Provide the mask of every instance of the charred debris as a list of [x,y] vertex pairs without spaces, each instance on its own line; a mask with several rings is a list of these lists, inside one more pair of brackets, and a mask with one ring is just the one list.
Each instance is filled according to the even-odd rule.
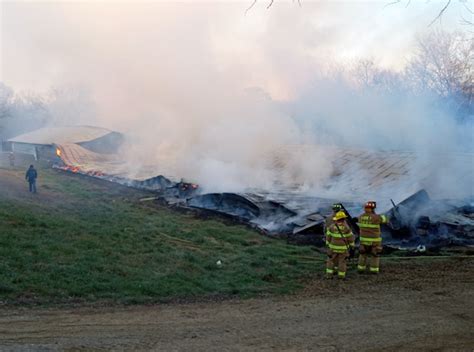
[[[45,128],[10,139],[12,151],[32,154],[38,159],[38,150],[47,150],[40,157],[50,161],[54,168],[99,178],[131,187],[155,192],[158,200],[172,206],[190,210],[208,216],[220,216],[255,228],[267,235],[287,238],[290,243],[324,246],[323,226],[326,218],[331,212],[331,204],[342,201],[348,214],[355,217],[362,213],[362,205],[367,199],[356,202],[308,196],[290,189],[268,192],[257,190],[241,193],[203,193],[197,184],[160,175],[150,178],[149,175],[155,175],[153,169],[137,170],[142,179],[131,178],[127,165],[116,153],[124,138],[118,133],[97,127],[85,126],[70,126],[59,128]],[[387,199],[381,211],[390,217],[390,224],[382,227],[384,244],[386,248],[422,251],[435,248],[474,246],[474,199],[471,191],[468,200],[446,200],[432,199],[425,190],[420,190],[398,204],[392,201],[391,209]],[[355,190],[356,194],[364,194],[382,185],[386,188],[396,184],[410,182],[410,169],[423,169],[428,161],[411,152],[356,150],[315,145],[287,146],[268,157],[270,166],[276,169],[295,156],[304,153],[323,152],[334,157],[334,173],[331,178],[333,184],[344,185],[345,189]],[[448,165],[472,163],[472,154],[445,154],[439,161]],[[472,169],[455,176],[456,182],[465,185],[472,185]],[[374,170],[363,183],[362,188],[367,183],[367,188],[360,189],[360,182],[355,175],[364,170]],[[356,222],[351,222],[351,227],[357,233]],[[421,173],[420,177],[430,179],[430,175]]]
[[[192,210],[200,214],[224,217],[233,221],[246,224],[269,236],[284,237],[290,243],[320,247],[324,246],[324,232],[323,228],[325,219],[331,212],[331,205],[337,200],[324,198],[308,197],[289,192],[265,193],[261,192],[237,193],[210,193],[202,194],[198,185],[182,180],[177,182],[161,175],[144,180],[131,180],[127,178],[93,174],[92,176],[125,185],[130,187],[152,191],[157,194],[156,199],[171,206]],[[432,200],[425,190],[421,190],[397,204],[392,201],[393,207],[384,213],[390,217],[390,224],[381,226],[384,245],[388,250],[406,250],[417,252],[453,247],[474,247],[474,199],[469,199],[464,201],[444,200]],[[344,202],[347,212],[354,217],[362,213],[361,204],[350,202]],[[68,171],[78,171],[61,168]]]

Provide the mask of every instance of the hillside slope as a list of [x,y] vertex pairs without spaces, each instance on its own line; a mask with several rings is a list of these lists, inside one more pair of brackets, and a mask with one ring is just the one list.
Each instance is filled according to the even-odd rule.
[[212,296],[248,296],[264,293],[289,292],[300,286],[300,278],[323,268],[323,258],[309,248],[290,246],[283,241],[267,238],[242,226],[227,225],[221,221],[198,219],[192,215],[181,214],[151,202],[139,201],[151,194],[104,181],[48,169],[39,169],[38,194],[28,193],[23,170],[0,168],[0,301],[30,303],[109,300],[123,302],[151,302],[170,299]]

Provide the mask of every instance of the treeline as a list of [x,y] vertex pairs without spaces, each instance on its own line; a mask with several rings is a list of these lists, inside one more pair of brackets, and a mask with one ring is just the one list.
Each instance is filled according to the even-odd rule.
[[95,117],[95,105],[85,89],[73,88],[55,88],[43,94],[39,94],[28,92],[17,92],[0,81],[0,140],[5,140],[19,134],[31,131],[47,125],[53,125],[58,124],[63,125],[79,123],[85,123]]
[[474,39],[465,32],[453,32],[433,31],[417,39],[417,44],[412,56],[407,58],[407,64],[402,72],[395,72],[377,67],[374,60],[360,60],[351,74],[360,88],[367,89],[373,89],[397,94],[401,92],[409,93],[418,96],[431,96],[436,98],[439,103],[439,108],[446,109],[456,118],[462,121],[473,118],[474,80]]
[[50,118],[50,114],[47,103],[44,98],[38,95],[28,94],[22,94],[14,92],[11,88],[0,82],[0,139],[7,139],[19,133],[35,129],[45,125]]
[[337,63],[316,74],[310,84],[302,90],[295,100],[285,105],[288,114],[294,118],[300,128],[308,137],[309,143],[331,144],[355,148],[364,148],[378,150],[406,150],[429,151],[438,150],[458,152],[472,152],[474,148],[474,141],[472,134],[474,119],[473,98],[474,70],[474,42],[466,33],[434,31],[418,38],[415,46],[410,56],[406,57],[401,69],[385,68],[378,64],[376,58],[355,60],[344,64]]
[[[407,57],[403,70],[397,71],[379,66],[376,59],[359,59],[347,65],[337,65],[314,79],[314,86],[306,88],[290,105],[288,113],[311,125],[320,134],[325,131],[332,135],[341,124],[332,127],[329,122],[341,119],[347,124],[344,116],[350,114],[353,121],[377,121],[383,113],[385,120],[395,123],[400,112],[410,116],[425,115],[435,116],[441,114],[457,123],[472,126],[474,114],[473,104],[474,94],[474,40],[468,33],[456,32],[433,31],[419,38],[411,56]],[[26,132],[48,124],[65,124],[84,123],[93,120],[95,115],[95,105],[86,90],[74,88],[66,89],[54,89],[43,95],[18,93],[0,82],[0,139],[6,139],[20,133]],[[354,140],[354,134],[346,137]],[[361,134],[360,138],[367,138]],[[394,143],[393,147],[400,147]]]

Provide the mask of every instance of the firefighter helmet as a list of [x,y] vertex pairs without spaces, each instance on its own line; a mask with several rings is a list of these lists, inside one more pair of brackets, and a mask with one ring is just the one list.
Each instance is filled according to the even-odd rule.
[[347,216],[345,212],[344,211],[340,211],[338,212],[337,212],[335,216],[333,218],[334,222],[335,221],[341,220],[347,218]]
[[376,207],[376,202],[374,201],[367,201],[365,204],[364,208],[373,209],[377,208]]
[[332,206],[332,210],[335,212],[337,212],[341,210],[342,208],[342,204],[340,203],[334,203]]

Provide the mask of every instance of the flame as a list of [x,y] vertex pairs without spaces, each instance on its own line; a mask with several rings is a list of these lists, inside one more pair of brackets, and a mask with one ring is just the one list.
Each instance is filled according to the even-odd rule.
[[57,166],[53,166],[54,168],[58,168],[68,172],[77,173],[94,177],[102,178],[107,177],[107,175],[100,171],[92,170],[87,171],[83,170],[78,166],[69,165],[59,166],[55,165]]
[[81,172],[80,171],[79,167],[67,165],[66,166],[60,167],[59,168],[63,170],[68,171],[75,173]]
[[62,152],[61,151],[59,148],[56,148],[56,155],[59,157],[61,157]]

